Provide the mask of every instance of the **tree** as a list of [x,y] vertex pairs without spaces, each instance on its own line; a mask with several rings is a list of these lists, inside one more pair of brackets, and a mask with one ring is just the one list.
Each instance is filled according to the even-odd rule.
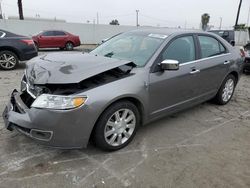
[[202,30],[205,31],[207,30],[209,21],[210,19],[210,15],[208,13],[204,13],[201,17]]
[[17,4],[18,4],[19,15],[19,19],[22,20],[24,20],[23,11],[22,0],[18,0]]
[[237,28],[238,24],[239,17],[241,8],[242,0],[240,0],[237,13],[236,19],[235,28]]
[[108,24],[113,25],[120,25],[117,19],[113,20]]
[[242,30],[246,30],[247,28],[248,27],[244,24],[236,24],[238,25],[234,26],[234,29],[237,31]]

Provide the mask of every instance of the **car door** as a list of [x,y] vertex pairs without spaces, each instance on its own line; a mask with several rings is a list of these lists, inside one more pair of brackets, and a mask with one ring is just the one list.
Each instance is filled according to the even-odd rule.
[[55,47],[54,38],[54,31],[47,31],[43,32],[38,38],[39,42],[39,47],[44,48],[48,48]]
[[199,95],[207,95],[209,98],[209,95],[214,95],[218,90],[229,69],[230,65],[231,64],[233,60],[230,54],[226,48],[221,41],[220,41],[216,38],[210,35],[197,35],[198,42],[199,48],[199,60],[197,60],[196,64],[196,68],[200,71],[197,75],[198,79],[198,84],[199,90],[196,91],[198,96]]
[[177,110],[189,105],[196,98],[195,92],[196,86],[196,67],[195,60],[197,57],[196,50],[196,46],[193,35],[184,35],[173,39],[170,41],[160,55],[155,63],[157,64],[164,60],[175,60],[179,61],[179,70],[173,71],[162,71],[157,65],[151,72],[149,76],[149,94],[150,114],[151,118],[157,117],[161,114],[165,114],[169,112],[177,111]]
[[55,34],[54,41],[55,47],[65,47],[67,35],[65,32],[61,31],[55,31],[54,34]]

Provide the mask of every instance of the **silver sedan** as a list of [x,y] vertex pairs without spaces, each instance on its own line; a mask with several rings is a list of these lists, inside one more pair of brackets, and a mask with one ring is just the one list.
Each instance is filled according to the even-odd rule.
[[232,97],[242,69],[243,60],[239,52],[223,39],[211,33],[188,31],[184,32],[161,29],[152,29],[148,30],[139,30],[123,33],[108,40],[88,54],[74,53],[61,54],[57,53],[37,57],[29,62],[21,83],[21,91],[14,90],[9,103],[4,110],[3,116],[7,130],[16,130],[45,145],[62,148],[77,148],[86,147],[91,138],[99,148],[106,150],[117,150],[123,148],[133,139],[139,126],[146,124],[160,118],[211,99],[218,104],[223,105],[228,103]]

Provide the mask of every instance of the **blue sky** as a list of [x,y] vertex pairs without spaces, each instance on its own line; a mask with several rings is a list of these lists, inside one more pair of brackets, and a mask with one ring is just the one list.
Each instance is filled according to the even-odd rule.
[[[185,27],[185,25],[190,28],[194,27],[199,28],[201,14],[205,13],[209,13],[211,17],[210,24],[215,26],[215,28],[219,26],[220,21],[220,17],[222,17],[222,26],[227,28],[234,25],[239,0],[159,0],[93,0],[89,1],[83,0],[74,0],[70,1],[62,0],[23,0],[24,12],[24,16],[33,17],[37,14],[45,18],[52,18],[65,19],[70,22],[77,22],[86,23],[88,19],[91,23],[97,16],[97,11],[99,15],[99,23],[104,24],[108,24],[113,19],[118,19],[121,25],[135,25],[136,15],[134,10],[139,9],[139,21],[140,25],[164,26],[175,27],[182,26],[180,27]],[[17,5],[17,0],[2,0],[2,9],[5,16],[18,16]],[[246,23],[247,21],[248,13],[250,5],[250,0],[243,0],[242,9],[240,17],[240,23]]]

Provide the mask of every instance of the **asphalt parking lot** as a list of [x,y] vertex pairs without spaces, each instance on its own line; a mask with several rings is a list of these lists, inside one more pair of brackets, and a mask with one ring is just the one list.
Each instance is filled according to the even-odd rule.
[[[5,129],[3,121],[0,114],[0,187],[85,187],[105,187],[110,188],[125,187],[146,188],[179,187],[187,188],[192,187],[250,187],[250,75],[243,75],[237,87],[232,101],[227,106],[218,106],[211,103],[204,103],[193,108],[162,119],[140,128],[134,140],[130,145],[119,151],[110,153],[101,151],[90,144],[87,149],[75,150],[61,150],[49,148],[39,145],[17,132],[10,132]],[[22,63],[17,70],[5,72],[0,70],[0,110],[1,114],[12,90],[19,87],[21,77],[26,64]],[[44,51],[41,53],[50,53],[50,51]]]

